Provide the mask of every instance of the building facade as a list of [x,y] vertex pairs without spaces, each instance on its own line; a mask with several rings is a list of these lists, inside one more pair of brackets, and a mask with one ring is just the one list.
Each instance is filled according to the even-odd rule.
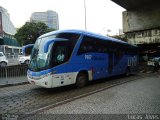
[[9,13],[8,13],[6,9],[0,6],[0,34],[7,33],[5,34],[14,35],[16,33],[16,29],[10,19]]
[[54,11],[49,10],[45,12],[36,12],[32,13],[30,20],[32,22],[42,22],[46,24],[49,28],[54,28],[52,29],[58,30],[59,28],[59,23],[58,14]]
[[14,57],[16,55],[17,55],[21,53],[21,48],[18,43],[14,37],[15,33],[16,33],[16,29],[10,19],[10,17],[8,11],[4,8],[0,6],[0,52],[3,52],[6,56],[7,58]]

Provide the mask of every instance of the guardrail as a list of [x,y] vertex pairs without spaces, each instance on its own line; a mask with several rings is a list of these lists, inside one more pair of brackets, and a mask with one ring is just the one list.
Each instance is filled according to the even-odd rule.
[[3,68],[2,66],[0,69],[0,78],[16,77],[26,76],[27,74],[28,65],[16,65],[12,66],[8,66]]

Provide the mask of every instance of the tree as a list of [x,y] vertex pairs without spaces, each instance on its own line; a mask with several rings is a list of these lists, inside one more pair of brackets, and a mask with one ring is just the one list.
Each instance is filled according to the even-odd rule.
[[39,22],[35,23],[37,22],[26,22],[25,25],[24,25],[20,28],[18,30],[16,34],[15,33],[15,38],[16,38],[20,45],[33,44],[34,44],[36,40],[39,36],[43,34],[54,30],[55,29],[48,28],[48,27],[45,23]]

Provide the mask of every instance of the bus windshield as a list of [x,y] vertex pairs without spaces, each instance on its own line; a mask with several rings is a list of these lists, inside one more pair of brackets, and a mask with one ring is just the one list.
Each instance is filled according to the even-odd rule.
[[[73,50],[73,49],[75,45],[77,40],[78,40],[79,37],[79,35],[78,36],[76,35],[77,36],[75,40],[75,35],[69,35],[67,34],[67,35],[65,35],[65,36],[67,36],[67,37],[64,37],[64,34],[63,35],[53,35],[54,36],[44,37],[44,38],[39,38],[39,39],[37,39],[36,43],[34,44],[33,50],[32,49],[31,60],[30,61],[29,69],[33,71],[41,71],[41,70],[45,70],[51,68],[57,65],[59,65],[69,60],[70,57]],[[58,41],[55,41],[49,44],[47,52],[46,51],[44,51],[44,46],[45,46],[45,44],[47,44],[48,40],[51,40],[58,37],[61,37]],[[64,39],[63,38],[67,38],[68,39],[67,41],[64,41]],[[71,37],[68,37],[68,36],[72,36],[72,38]],[[60,36],[63,36],[63,37]],[[61,39],[62,38],[62,40]]]
[[49,45],[48,50],[47,52],[44,52],[44,46],[42,46],[46,43],[46,39],[44,38],[42,39],[38,39],[33,48],[31,56],[31,60],[30,63],[29,68],[35,71],[44,69],[49,67],[49,63],[50,59],[51,49],[54,43],[54,42]]

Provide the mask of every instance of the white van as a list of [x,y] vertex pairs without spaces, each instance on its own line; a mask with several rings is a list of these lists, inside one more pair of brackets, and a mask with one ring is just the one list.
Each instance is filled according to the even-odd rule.
[[30,54],[29,56],[25,56],[23,55],[18,58],[19,64],[29,64],[30,60]]
[[4,52],[0,52],[0,67],[6,67],[8,63],[8,59],[7,61],[6,56],[2,53]]

